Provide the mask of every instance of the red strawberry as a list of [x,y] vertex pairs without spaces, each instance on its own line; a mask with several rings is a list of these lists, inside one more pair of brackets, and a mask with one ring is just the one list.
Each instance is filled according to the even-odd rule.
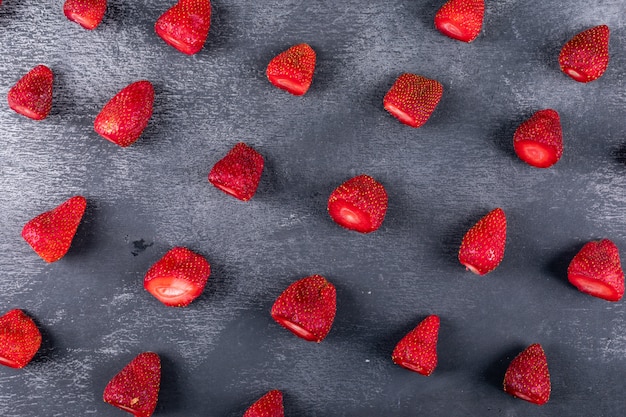
[[437,365],[438,360],[437,349],[438,334],[440,325],[440,320],[438,316],[434,315],[430,315],[421,322],[411,331],[401,339],[394,349],[392,356],[393,362],[409,370],[428,376],[433,372]]
[[258,187],[261,177],[264,165],[264,161],[263,156],[254,149],[244,143],[240,142],[235,145],[226,155],[214,165],[209,174],[208,179],[214,186],[240,200],[247,201],[253,197]]
[[459,261],[469,270],[479,275],[483,275],[495,269],[500,263],[504,256],[506,237],[506,217],[504,211],[500,208],[496,208],[479,220],[465,235],[462,241],[459,253]]
[[577,34],[562,47],[559,57],[560,69],[575,80],[584,83],[595,80],[602,76],[608,66],[609,58],[609,36],[610,32],[608,26],[604,25],[600,25],[591,28]]
[[548,109],[538,111],[529,119],[523,122],[516,130],[513,139],[515,151],[520,159],[532,166],[540,168],[546,168],[551,166],[557,162],[561,158],[563,151],[562,131],[559,114],[554,110]]
[[106,139],[122,147],[127,147],[136,141],[140,136],[147,125],[152,115],[154,98],[154,89],[152,84],[148,81],[142,80],[130,84],[117,93],[103,108],[96,118],[94,124],[94,128],[97,133]]
[[438,81],[430,79],[415,74],[405,73],[400,75],[385,96],[383,102],[384,108],[403,123],[412,127],[417,128],[426,123],[438,104],[443,94],[443,87]]
[[136,417],[148,417],[152,415],[157,405],[161,374],[161,366],[160,357],[155,352],[144,352],[137,356],[109,381],[103,393],[103,400],[108,403],[132,414]]
[[46,65],[38,65],[25,75],[9,90],[7,99],[11,109],[20,114],[35,120],[41,120],[47,117],[52,107],[53,72]]
[[485,9],[484,0],[450,0],[442,6],[437,13],[434,20],[436,28],[445,35],[451,38],[466,42],[471,42],[478,36],[482,28]]
[[517,356],[510,364],[505,374],[504,381],[504,391],[516,397],[539,405],[543,405],[549,400],[551,389],[550,377],[545,353],[540,344],[532,344]]
[[585,244],[572,260],[568,268],[568,280],[581,291],[590,295],[610,301],[619,301],[622,297],[624,293],[624,273],[621,266],[619,251],[616,245],[611,241],[607,239],[597,241],[592,241]]
[[101,22],[106,11],[107,5],[107,0],[66,0],[64,4],[64,14],[69,20],[77,23],[86,29],[91,30],[95,29]]
[[273,58],[268,65],[266,70],[266,74],[270,82],[275,86],[297,96],[304,95],[308,90],[312,82],[314,72],[316,63],[316,53],[308,44],[302,43],[291,47]]
[[169,251],[149,269],[144,278],[144,288],[165,305],[179,307],[187,306],[203,292],[210,274],[210,265],[205,258],[183,247],[175,247]]
[[276,300],[271,309],[271,315],[275,321],[298,336],[308,341],[320,342],[326,337],[330,330],[336,313],[336,290],[333,284],[320,275],[314,275],[299,280],[291,284]]
[[68,251],[86,208],[86,199],[81,196],[74,196],[52,210],[43,213],[37,216],[24,225],[22,232],[22,237],[34,250],[41,258],[50,263],[61,259]]
[[211,5],[210,0],[180,0],[176,4],[160,16],[155,25],[155,31],[165,42],[179,51],[188,55],[193,55],[200,51],[203,47],[208,36],[211,20]]
[[30,362],[40,347],[42,339],[41,333],[32,319],[19,309],[13,309],[0,317],[0,364],[14,368],[22,368]]
[[248,408],[242,417],[284,417],[283,396],[282,392],[278,390],[272,390],[267,393]]
[[327,208],[330,216],[336,223],[345,228],[363,233],[369,233],[375,231],[381,226],[385,216],[388,205],[388,197],[383,185],[379,183],[371,177],[366,175],[359,175],[343,183],[332,192],[329,198]]

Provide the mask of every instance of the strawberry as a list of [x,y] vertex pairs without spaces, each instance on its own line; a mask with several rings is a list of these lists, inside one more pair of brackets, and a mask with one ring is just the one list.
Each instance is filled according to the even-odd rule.
[[515,152],[522,160],[532,166],[540,168],[546,168],[551,166],[557,162],[561,158],[563,151],[562,131],[559,114],[554,110],[548,109],[538,111],[529,119],[523,122],[515,131],[513,139]]
[[385,188],[379,183],[371,177],[366,175],[360,175],[348,180],[335,189],[330,195],[327,208],[330,216],[336,223],[345,228],[363,233],[369,233],[375,231],[381,226],[385,216],[388,205],[388,197]]
[[30,362],[40,348],[42,337],[40,332],[37,326],[32,319],[19,309],[12,309],[0,318],[0,364],[14,368],[22,368]]
[[598,241],[593,241],[586,243],[570,262],[568,269],[568,280],[582,292],[610,301],[619,301],[622,297],[624,293],[624,273],[621,266],[619,251],[616,245],[611,241],[607,239],[603,239]]
[[577,81],[585,83],[595,80],[602,76],[608,66],[609,58],[609,36],[610,32],[608,26],[604,25],[600,25],[591,28],[579,33],[572,38],[562,47],[559,57],[559,63],[562,71]]
[[147,125],[152,115],[154,98],[154,89],[152,84],[148,81],[142,80],[130,84],[117,93],[103,108],[96,118],[94,124],[95,131],[104,138],[122,147],[127,147],[136,141],[140,136]]
[[42,120],[46,118],[51,110],[52,106],[53,73],[46,65],[37,65],[19,80],[9,91],[7,96],[9,107],[19,114],[35,120]]
[[157,405],[161,374],[161,366],[160,357],[155,352],[144,352],[138,355],[110,380],[105,389],[103,395],[103,400],[108,403],[132,414],[136,417],[148,417],[152,415]]
[[437,365],[438,360],[437,349],[438,334],[440,325],[440,320],[438,316],[434,315],[429,315],[412,330],[400,340],[394,349],[392,356],[393,362],[407,369],[421,374],[427,376],[431,375]]
[[449,37],[455,39],[465,42],[471,42],[478,36],[482,28],[485,9],[484,0],[450,0],[442,6],[437,13],[434,20],[435,26],[440,32]]
[[79,24],[84,28],[89,30],[93,30],[101,23],[107,8],[107,0],[66,0],[63,9],[65,15],[69,20]]
[[41,258],[50,263],[59,260],[68,252],[75,234],[83,216],[86,208],[86,199],[81,196],[74,196],[52,210],[43,213],[37,216],[25,224],[22,231],[22,236],[25,240]]
[[211,4],[210,0],[179,0],[178,2],[159,17],[155,25],[155,31],[165,42],[179,51],[188,55],[193,55],[200,51],[203,47],[208,36],[211,20]]
[[308,341],[320,342],[326,337],[330,330],[336,313],[336,290],[333,284],[320,275],[314,275],[299,280],[291,284],[276,300],[271,309],[271,316],[278,323],[300,337]]
[[267,66],[266,73],[268,80],[275,86],[297,96],[304,95],[308,90],[312,82],[314,72],[316,63],[316,53],[308,44],[304,43],[295,45],[284,51],[272,59]]
[[250,200],[255,194],[259,184],[264,166],[264,158],[256,150],[242,142],[235,145],[226,155],[214,165],[209,174],[208,179],[214,186],[226,193],[231,195],[239,200],[246,201]]
[[500,208],[496,208],[487,214],[476,223],[465,235],[462,241],[458,256],[460,263],[464,265],[469,270],[479,275],[483,275],[495,269],[500,263],[504,256],[506,237],[506,217],[504,211]]
[[144,278],[144,288],[165,305],[179,307],[187,306],[203,292],[210,274],[210,265],[206,259],[184,247],[175,247],[169,251],[149,269]]
[[438,81],[426,78],[415,74],[407,73],[403,73],[398,77],[393,85],[386,94],[383,101],[384,108],[403,123],[412,127],[417,128],[426,123],[438,104],[443,94],[443,87]]
[[551,388],[550,377],[545,353],[540,344],[532,344],[517,356],[509,365],[504,378],[504,391],[516,397],[539,405],[543,405],[549,400]]
[[283,396],[282,392],[278,390],[272,390],[267,393],[248,408],[242,417],[284,417]]

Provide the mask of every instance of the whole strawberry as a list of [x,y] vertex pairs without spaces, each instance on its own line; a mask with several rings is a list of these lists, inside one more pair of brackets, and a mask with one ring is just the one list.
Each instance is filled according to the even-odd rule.
[[104,138],[122,147],[126,147],[132,144],[139,138],[146,127],[152,115],[154,98],[154,87],[149,81],[143,80],[132,83],[121,90],[105,105],[94,121],[94,128],[96,132]]
[[505,374],[503,385],[504,391],[516,397],[538,405],[544,405],[549,399],[551,391],[551,385],[546,356],[544,351],[540,344],[532,344],[517,356],[510,364]]
[[255,194],[259,184],[264,166],[264,161],[263,156],[254,149],[241,141],[235,145],[226,155],[214,165],[209,174],[208,179],[214,186],[226,193],[242,201],[249,201]]
[[175,247],[169,251],[149,269],[144,278],[144,288],[160,301],[167,306],[182,307],[187,306],[203,292],[210,274],[210,265],[205,258],[183,247]]
[[284,417],[283,396],[282,392],[278,390],[272,390],[267,393],[248,408],[242,417]]
[[66,0],[64,4],[64,14],[69,20],[77,23],[86,29],[91,30],[95,29],[101,22],[105,14],[107,7],[107,0]]
[[417,128],[425,124],[437,106],[443,94],[443,86],[438,81],[426,78],[419,75],[409,73],[405,73],[400,75],[385,96],[383,102],[384,108],[401,122],[412,127]]
[[608,26],[604,25],[600,25],[591,28],[577,34],[562,47],[559,57],[559,63],[562,71],[577,81],[585,83],[595,80],[602,76],[608,67],[609,59],[609,39],[610,31]]
[[321,342],[328,334],[332,326],[336,312],[336,290],[333,284],[320,275],[314,275],[299,280],[291,284],[276,300],[271,309],[271,316],[278,323],[300,337],[308,341]]
[[62,258],[70,248],[72,241],[86,209],[86,199],[81,196],[74,196],[52,210],[43,213],[37,216],[25,224],[22,231],[22,236],[38,255],[47,262],[54,262]]
[[327,208],[330,216],[336,223],[345,228],[363,233],[369,233],[375,231],[381,226],[385,216],[388,205],[388,197],[383,185],[378,182],[371,177],[366,175],[360,175],[348,180],[335,189],[331,194],[329,198]]
[[308,90],[312,82],[314,72],[316,63],[316,53],[308,44],[302,43],[291,47],[273,58],[267,66],[266,73],[268,80],[275,86],[297,96],[304,95]]
[[52,109],[53,75],[51,69],[44,65],[37,65],[25,75],[9,90],[7,98],[9,107],[16,112],[34,120],[42,120],[46,118]]
[[13,309],[6,313],[0,317],[0,364],[14,368],[22,368],[30,362],[40,348],[42,337],[40,332],[33,320],[20,309]]
[[618,248],[613,242],[607,239],[603,239],[598,241],[593,241],[586,243],[570,262],[568,269],[568,280],[581,291],[590,295],[610,301],[618,301],[623,297],[624,291],[624,273],[622,269]]
[[461,264],[465,266],[469,270],[479,275],[483,275],[495,269],[503,259],[504,255],[506,240],[506,217],[504,211],[500,208],[496,208],[479,220],[465,235],[462,241],[458,256]]
[[392,358],[393,362],[407,369],[421,374],[427,376],[431,375],[437,365],[438,359],[437,349],[438,335],[440,324],[440,320],[438,316],[434,315],[430,315],[421,322],[398,342],[392,354]]
[[161,363],[158,354],[151,352],[144,352],[137,356],[109,381],[103,393],[103,400],[108,403],[132,414],[136,417],[150,417],[153,413],[157,404],[160,385],[161,373]]
[[558,162],[562,155],[563,151],[563,144],[562,131],[559,114],[554,110],[548,109],[538,111],[529,119],[523,122],[516,130],[513,137],[514,149],[519,158],[528,164],[535,167],[542,168],[546,168],[551,166]]
[[160,16],[155,25],[155,32],[168,44],[184,54],[191,55],[198,53],[203,47],[208,36],[211,20],[211,5],[210,0],[179,0],[176,4]]
[[437,13],[434,20],[435,26],[440,32],[449,37],[455,39],[465,42],[471,42],[478,36],[482,28],[485,9],[484,0],[450,0],[442,6]]

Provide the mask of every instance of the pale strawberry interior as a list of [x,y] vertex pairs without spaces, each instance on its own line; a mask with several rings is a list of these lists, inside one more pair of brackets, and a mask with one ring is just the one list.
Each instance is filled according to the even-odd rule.
[[42,119],[41,115],[33,111],[29,108],[25,106],[18,104],[13,104],[11,107],[13,110],[22,115],[35,120],[40,120]]
[[417,127],[417,123],[415,119],[402,110],[398,108],[398,107],[391,103],[385,103],[385,109],[391,113],[395,117],[405,124],[413,127]]
[[277,87],[287,91],[294,95],[303,95],[307,91],[308,87],[290,78],[273,75],[270,77],[270,81]]
[[479,275],[483,275],[476,267],[468,263],[462,263],[468,270],[475,274]]
[[535,402],[536,400],[523,393],[516,390],[511,390],[510,394],[518,398],[531,402]]
[[0,364],[13,368],[19,368],[22,366],[15,361],[5,357],[0,356]]
[[187,281],[172,277],[162,277],[151,280],[147,285],[147,290],[161,301],[167,304],[179,304],[177,303],[188,301],[189,297],[193,297],[197,290],[194,286]]
[[439,20],[438,23],[437,28],[446,35],[454,39],[463,41],[467,41],[468,35],[460,28],[453,22],[449,20]]
[[366,233],[371,231],[371,221],[368,215],[349,203],[342,201],[338,201],[329,206],[329,213],[335,222],[348,229]]
[[114,405],[122,410],[123,410],[137,416],[142,415],[138,410],[134,409],[118,403],[116,403],[112,405]]
[[530,165],[541,168],[545,168],[553,165],[556,161],[556,157],[553,149],[540,143],[532,141],[521,141],[516,143],[515,149],[519,157],[524,161]]
[[581,275],[575,275],[577,276],[570,277],[570,281],[582,292],[589,294],[593,296],[608,300],[615,301],[619,298],[618,294],[613,288],[606,284],[598,280]]
[[318,339],[314,334],[295,323],[286,318],[279,316],[273,318],[283,326],[288,329],[296,335],[308,341],[315,341]]
[[236,198],[241,199],[239,191],[236,190],[223,184],[214,183],[215,186],[224,192]]
[[184,53],[190,55],[194,53],[192,49],[194,45],[191,45],[175,37],[171,34],[157,26],[156,29],[157,34],[168,44],[173,47],[179,51]]
[[86,18],[80,14],[76,13],[70,12],[67,16],[70,20],[75,22],[82,26],[84,28],[89,30],[93,30],[97,25],[95,25],[93,19],[87,18]]
[[398,364],[399,365],[409,370],[419,373],[423,375],[427,375],[427,372],[420,366],[416,364],[406,361],[399,361]]
[[564,72],[570,76],[577,81],[582,82],[588,81],[587,80],[587,78],[584,73],[582,73],[573,68],[569,67],[565,68],[564,67]]

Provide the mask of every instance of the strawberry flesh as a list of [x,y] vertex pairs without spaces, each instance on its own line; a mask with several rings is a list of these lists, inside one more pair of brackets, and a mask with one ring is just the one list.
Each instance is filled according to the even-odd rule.
[[610,31],[608,26],[604,25],[600,25],[591,28],[577,34],[562,47],[559,57],[559,63],[562,71],[578,82],[586,83],[597,79],[602,76],[608,67],[609,59],[609,41]]
[[183,307],[188,305],[202,293],[210,275],[210,265],[205,258],[183,247],[175,247],[169,251],[149,269],[144,278],[144,288],[165,305],[176,307]]
[[273,58],[267,66],[266,73],[268,80],[275,86],[297,96],[304,95],[310,87],[312,81],[316,63],[316,53],[308,44],[302,43],[291,47]]
[[283,395],[281,391],[277,390],[272,390],[267,393],[248,408],[242,417],[284,417]]
[[25,224],[22,231],[22,236],[25,240],[41,258],[50,263],[59,260],[68,252],[78,227],[84,214],[86,207],[86,199],[81,196],[74,196],[52,210],[43,213],[37,216]]
[[516,397],[538,405],[543,405],[549,400],[551,389],[551,384],[546,355],[540,344],[532,344],[517,356],[510,364],[505,374],[503,386],[504,386],[504,391]]
[[142,80],[130,84],[117,93],[103,108],[94,121],[94,128],[96,132],[104,138],[122,147],[126,147],[132,144],[139,138],[146,127],[152,115],[154,98],[154,89],[152,84],[148,81]]
[[478,36],[482,28],[485,8],[484,0],[450,0],[442,6],[437,13],[434,20],[436,28],[445,35],[451,38],[465,42],[471,42]]
[[343,183],[332,192],[329,198],[327,207],[329,214],[334,221],[342,227],[362,233],[369,233],[375,231],[382,225],[388,205],[388,197],[383,185],[379,183],[371,177],[366,175],[359,175]]
[[549,109],[545,109],[537,112],[529,119],[523,122],[516,130],[513,139],[515,152],[523,161],[532,166],[540,168],[547,168],[558,162],[562,155],[563,151],[563,146],[562,131],[559,114],[555,110]]
[[155,25],[155,31],[165,42],[179,51],[188,55],[192,55],[197,53],[203,48],[209,33],[211,18],[211,4],[209,0],[181,0],[160,16]]
[[438,334],[440,326],[440,320],[438,316],[434,315],[430,315],[421,322],[398,342],[392,354],[392,358],[393,362],[407,369],[421,374],[427,376],[431,375],[437,365],[438,360],[437,349]]
[[504,211],[500,208],[496,208],[479,220],[465,235],[462,241],[459,253],[459,260],[461,264],[474,273],[479,275],[483,275],[495,269],[500,263],[504,256],[506,237],[506,217]]
[[79,24],[81,26],[86,29],[91,30],[95,29],[101,22],[105,14],[107,6],[107,0],[66,0],[63,9],[65,15],[69,20]]
[[20,309],[12,309],[0,318],[0,364],[13,368],[22,368],[30,362],[40,348],[42,337],[40,332],[33,320]]
[[25,75],[9,90],[7,98],[8,102],[10,108],[19,114],[35,120],[42,120],[46,118],[50,112],[52,107],[53,75],[52,71],[46,65],[37,65]]
[[618,301],[623,297],[624,291],[624,273],[622,269],[618,248],[613,242],[607,239],[603,239],[598,241],[592,241],[585,244],[572,260],[568,268],[568,280],[582,292],[609,301]]
[[417,128],[425,124],[437,106],[443,94],[443,87],[438,81],[426,78],[419,75],[408,73],[404,73],[399,76],[385,96],[383,102],[384,108],[401,122],[412,127]]
[[278,323],[292,332],[299,337],[309,341],[321,342],[328,334],[332,326],[336,312],[336,290],[333,284],[320,275],[314,275],[299,280],[291,284],[276,300],[271,309],[271,316]]
[[209,182],[222,191],[242,201],[249,201],[255,194],[259,184],[264,166],[264,157],[254,149],[241,141],[235,145],[227,154],[227,155],[215,164],[211,170],[208,177]]

